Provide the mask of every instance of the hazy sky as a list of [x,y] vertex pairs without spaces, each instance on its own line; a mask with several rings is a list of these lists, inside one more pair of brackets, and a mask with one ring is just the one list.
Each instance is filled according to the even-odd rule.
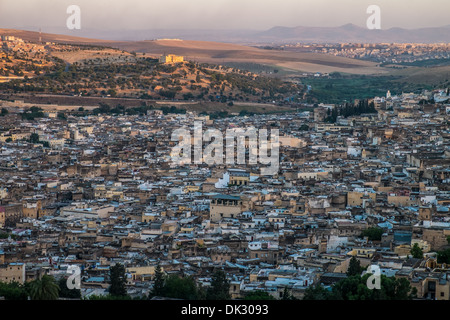
[[44,32],[46,27],[65,27],[68,16],[66,10],[69,5],[75,4],[81,8],[81,27],[88,29],[113,30],[122,29],[244,29],[264,30],[276,26],[338,26],[348,23],[364,26],[369,15],[365,12],[369,5],[375,4],[381,8],[381,28],[385,29],[393,27],[414,28],[450,25],[450,0],[188,0],[0,0],[0,28],[42,28]]

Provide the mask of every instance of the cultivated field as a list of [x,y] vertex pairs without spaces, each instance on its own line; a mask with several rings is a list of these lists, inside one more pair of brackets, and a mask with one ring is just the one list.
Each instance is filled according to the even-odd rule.
[[[51,42],[106,46],[130,52],[144,53],[148,56],[158,57],[163,54],[170,54],[182,55],[187,60],[217,64],[223,64],[235,62],[244,63],[255,63],[276,66],[296,72],[343,72],[351,74],[382,74],[390,71],[384,68],[378,67],[376,63],[342,57],[338,57],[317,53],[301,53],[278,50],[266,50],[258,48],[227,43],[200,41],[193,41],[169,39],[142,41],[116,41],[92,39],[43,33],[41,38],[46,42]],[[7,29],[0,29],[0,34],[10,34],[31,41],[38,41],[40,34],[36,32]],[[93,57],[88,54],[71,56],[68,52],[63,58],[69,63]]]

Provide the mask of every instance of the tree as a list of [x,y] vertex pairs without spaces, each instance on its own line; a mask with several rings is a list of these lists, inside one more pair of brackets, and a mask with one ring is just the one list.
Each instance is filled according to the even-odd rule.
[[176,275],[171,275],[166,279],[164,287],[163,294],[166,297],[179,299],[196,300],[199,298],[199,291],[197,287],[195,282],[192,277],[180,277]]
[[29,285],[29,295],[32,300],[56,300],[59,296],[59,287],[55,280],[52,276],[47,275],[43,275],[41,279],[37,279],[32,281]]
[[121,297],[127,296],[126,286],[125,288],[126,282],[125,268],[122,264],[118,263],[117,264],[110,268],[110,284],[109,291],[110,295],[114,296]]
[[231,299],[229,292],[230,283],[226,276],[225,272],[221,270],[216,270],[213,275],[212,277],[211,286],[208,288],[207,293],[207,299],[210,300],[227,300]]
[[[106,294],[108,295],[91,295],[88,297],[84,299],[89,300],[132,300],[132,299],[130,296],[129,295],[125,296],[114,296],[110,294]],[[140,298],[136,299],[134,299],[133,300],[140,300]]]
[[151,292],[151,296],[163,296],[164,294],[165,277],[163,272],[162,271],[159,262],[155,270],[155,278],[153,288]]
[[80,299],[81,297],[81,290],[79,289],[69,289],[67,286],[67,279],[65,278],[61,278],[58,283],[59,287],[59,297],[63,298]]
[[303,298],[303,300],[330,300],[332,295],[330,294],[332,293],[319,283],[315,284],[317,285],[312,285],[306,288]]
[[2,116],[4,116],[8,114],[9,112],[6,108],[2,108],[0,114]]
[[194,98],[194,96],[191,92],[187,92],[189,93],[183,94],[183,99],[186,100],[190,100]]
[[347,271],[347,275],[349,276],[360,275],[362,271],[361,264],[360,266],[360,261],[354,256],[352,256],[351,260],[350,258],[349,266]]
[[107,91],[108,95],[110,95],[112,97],[116,97],[117,95],[117,91],[114,89],[110,89]]
[[299,129],[301,131],[308,131],[309,130],[309,126],[305,124],[302,124]]
[[291,293],[291,292],[286,286],[284,289],[281,297],[280,300],[297,300]]
[[265,291],[260,290],[256,290],[252,292],[247,294],[244,298],[244,300],[275,300],[275,298]]
[[420,259],[424,258],[423,257],[423,250],[419,247],[418,243],[415,243],[411,249],[410,253],[412,254],[413,258]]
[[439,263],[443,263],[450,264],[450,249],[448,249],[441,251],[437,251],[437,262]]
[[25,286],[20,284],[17,282],[6,283],[0,282],[0,297],[4,297],[5,300],[27,300],[28,296],[27,290],[26,290]]
[[67,119],[64,113],[62,112],[58,112],[57,117],[59,119],[63,120],[67,120]]
[[31,133],[30,138],[30,142],[33,143],[39,143],[40,139],[39,141],[39,135],[36,133]]
[[416,296],[417,292],[417,288],[412,288],[408,280],[404,278],[387,277],[384,275],[380,275],[380,289],[369,289],[367,285],[367,281],[372,274],[368,273],[361,277],[358,275],[346,277],[333,285],[330,292],[320,284],[308,287],[305,291],[303,300],[410,300]]
[[363,277],[357,276],[352,276],[341,280],[333,286],[332,290],[335,297],[340,300],[411,300],[415,293],[408,280],[404,278],[387,277],[384,275],[380,275],[380,289],[368,289],[367,282],[371,274],[367,272]]
[[382,237],[383,231],[383,229],[376,227],[371,227],[362,231],[361,237],[368,237],[368,240],[371,241],[380,241]]

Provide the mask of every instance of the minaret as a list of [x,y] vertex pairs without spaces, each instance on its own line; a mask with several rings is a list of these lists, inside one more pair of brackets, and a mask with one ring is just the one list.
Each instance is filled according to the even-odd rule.
[[40,27],[39,34],[39,43],[42,44],[42,34],[41,29]]

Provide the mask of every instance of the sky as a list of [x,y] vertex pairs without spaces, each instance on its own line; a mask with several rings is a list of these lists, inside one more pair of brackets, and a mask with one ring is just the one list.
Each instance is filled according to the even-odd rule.
[[363,27],[366,26],[366,21],[371,14],[366,13],[368,5],[379,5],[381,12],[381,29],[396,27],[411,29],[425,27],[436,27],[450,25],[450,0],[444,0],[188,0],[19,0],[0,0],[0,28],[11,28],[33,30],[40,28],[45,32],[46,27],[65,28],[68,15],[66,11],[69,5],[78,5],[81,10],[81,28],[100,30],[188,29],[229,30],[235,29],[256,30],[266,30],[276,26],[294,27],[299,26],[319,26],[334,27],[350,23]]

